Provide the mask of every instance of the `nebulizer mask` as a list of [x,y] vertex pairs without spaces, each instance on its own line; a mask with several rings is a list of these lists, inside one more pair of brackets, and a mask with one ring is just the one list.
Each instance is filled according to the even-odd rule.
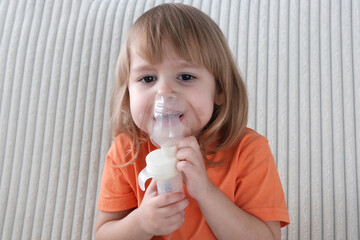
[[183,192],[182,174],[176,170],[176,164],[178,160],[176,157],[177,148],[176,146],[179,141],[186,136],[193,135],[195,129],[199,129],[200,121],[193,107],[183,98],[178,94],[156,94],[151,110],[152,109],[150,116],[146,118],[147,124],[147,131],[152,142],[160,148],[149,153],[146,157],[146,162],[147,166],[142,170],[138,176],[139,187],[144,191],[145,189],[145,182],[150,178],[156,179],[158,194],[173,192]]

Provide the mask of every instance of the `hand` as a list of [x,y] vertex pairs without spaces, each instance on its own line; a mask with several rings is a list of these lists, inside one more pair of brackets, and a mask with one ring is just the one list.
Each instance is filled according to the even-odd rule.
[[188,206],[189,202],[184,193],[180,192],[176,193],[169,193],[158,195],[156,188],[156,181],[152,180],[147,190],[146,191],[142,202],[138,209],[140,213],[139,217],[140,227],[146,232],[152,236],[157,235],[166,235],[171,233],[179,228],[183,224],[185,215],[185,211],[184,209]]
[[206,169],[203,157],[200,150],[199,145],[195,137],[189,136],[180,141],[177,146],[178,147],[177,158],[180,160],[177,164],[177,170],[183,173],[183,180],[191,197],[192,197],[198,201],[206,197],[209,192],[215,187],[210,180],[207,175]]

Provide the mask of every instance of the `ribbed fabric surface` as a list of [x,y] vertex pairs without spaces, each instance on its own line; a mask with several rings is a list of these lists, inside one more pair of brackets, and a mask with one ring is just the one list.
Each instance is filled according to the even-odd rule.
[[[98,192],[105,157],[112,140],[109,121],[109,103],[116,61],[122,40],[134,20],[145,11],[164,1],[86,0],[0,0],[0,215],[0,239],[92,239]],[[217,22],[226,36],[247,86],[250,101],[249,110],[249,126],[268,138],[277,164],[290,212],[291,224],[282,230],[282,239],[360,239],[360,161],[360,0],[307,1],[283,0],[266,1],[208,0],[183,2],[200,8]]]

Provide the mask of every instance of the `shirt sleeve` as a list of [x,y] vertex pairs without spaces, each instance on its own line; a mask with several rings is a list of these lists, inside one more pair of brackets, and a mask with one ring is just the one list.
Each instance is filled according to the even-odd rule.
[[129,180],[126,175],[125,171],[133,166],[129,166],[125,168],[121,168],[117,166],[121,162],[118,160],[125,157],[123,151],[121,151],[121,143],[116,139],[112,145],[107,155],[102,177],[99,196],[98,205],[99,210],[111,212],[116,211],[120,211],[129,209],[133,208],[137,206],[137,199]]
[[257,217],[263,221],[280,221],[282,227],[289,224],[289,217],[284,194],[275,162],[266,138],[261,136],[249,141],[242,152],[240,158],[243,162],[241,165],[242,170],[238,177],[235,195],[235,199],[238,205],[245,211]]

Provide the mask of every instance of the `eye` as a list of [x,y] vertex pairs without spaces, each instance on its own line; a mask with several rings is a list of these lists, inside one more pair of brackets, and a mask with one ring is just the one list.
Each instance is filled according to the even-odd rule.
[[189,74],[183,74],[179,76],[178,79],[181,80],[186,81],[193,80],[195,77]]
[[141,82],[150,83],[154,81],[156,81],[156,77],[154,76],[146,76],[140,79]]

